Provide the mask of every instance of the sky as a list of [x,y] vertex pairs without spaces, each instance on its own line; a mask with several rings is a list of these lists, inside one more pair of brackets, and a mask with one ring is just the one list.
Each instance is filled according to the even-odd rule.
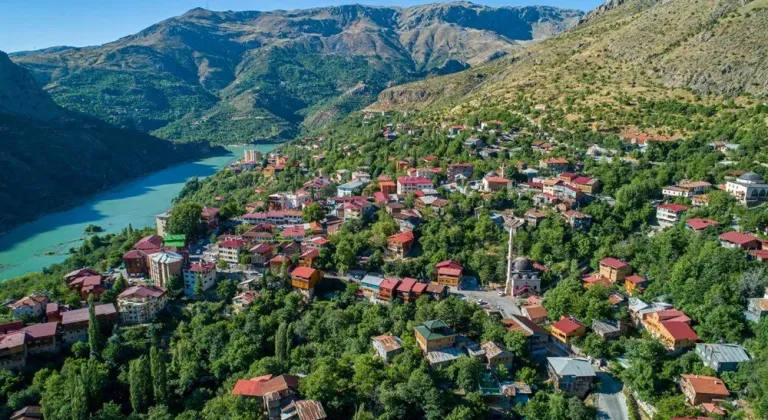
[[[436,2],[428,0],[282,0],[278,1],[248,0],[0,0],[0,51],[11,52],[39,49],[63,45],[79,47],[106,43],[137,32],[164,19],[182,14],[190,9],[201,7],[213,10],[253,10],[296,9],[355,3],[390,6],[406,6]],[[579,9],[587,11],[601,4],[603,0],[475,0],[476,3],[494,6],[546,5]]]

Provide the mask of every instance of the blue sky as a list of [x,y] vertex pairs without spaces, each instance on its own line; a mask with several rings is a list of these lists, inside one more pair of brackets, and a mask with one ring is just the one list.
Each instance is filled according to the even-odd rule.
[[[285,0],[278,1],[247,0],[0,0],[0,50],[8,52],[37,49],[60,45],[83,46],[102,44],[139,31],[161,20],[181,14],[190,9],[200,7],[216,10],[256,10],[293,9],[356,3],[376,5],[394,5],[405,6],[435,2],[427,0]],[[479,0],[474,2],[494,6],[514,6],[538,4],[589,10],[604,2],[600,0]]]

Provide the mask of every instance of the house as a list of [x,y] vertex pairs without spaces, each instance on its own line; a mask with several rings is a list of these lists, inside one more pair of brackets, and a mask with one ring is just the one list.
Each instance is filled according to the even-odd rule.
[[337,196],[341,197],[345,197],[354,196],[361,192],[363,188],[366,184],[363,180],[357,180],[355,181],[351,181],[341,185],[337,186]]
[[759,322],[761,317],[768,315],[768,290],[763,298],[752,298],[748,299],[748,304],[747,309],[744,313],[745,317],[749,320],[755,322]]
[[524,217],[527,223],[535,227],[537,227],[539,223],[547,217],[547,213],[533,209],[529,209],[524,215]]
[[132,249],[123,254],[123,260],[126,271],[129,277],[136,277],[145,276],[148,272],[148,263],[147,265],[148,254],[142,250]]
[[740,176],[735,180],[726,182],[725,190],[735,198],[739,202],[744,205],[749,206],[755,205],[766,200],[768,195],[768,185],[761,176],[753,172],[749,172]]
[[215,264],[214,263],[202,261],[192,263],[190,266],[183,269],[184,289],[185,295],[190,296],[194,295],[195,293],[196,284],[199,282],[203,291],[210,289],[215,284],[216,276]]
[[631,296],[635,294],[644,292],[648,285],[647,279],[638,275],[631,275],[625,278],[625,289],[627,294]]
[[495,176],[485,176],[482,181],[482,190],[486,192],[494,192],[502,190],[506,188],[510,190],[513,186],[512,181],[506,178]]
[[320,255],[318,249],[310,249],[300,254],[299,259],[299,266],[304,267],[312,267],[313,263]]
[[438,301],[448,297],[449,293],[449,287],[435,282],[431,282],[426,285],[425,291],[429,296]]
[[148,255],[150,277],[156,286],[165,287],[172,276],[182,276],[182,267],[184,260],[183,256],[177,253],[169,251],[163,251]]
[[436,264],[435,267],[437,274],[437,283],[443,285],[455,287],[459,286],[463,273],[464,269],[462,265],[451,260],[447,260]]
[[397,190],[397,185],[395,182],[391,181],[381,181],[380,183],[379,181],[379,186],[380,192],[387,196],[392,195],[390,194],[395,194]]
[[387,237],[388,250],[391,255],[396,258],[405,258],[409,252],[414,242],[414,235],[411,231],[406,231]]
[[86,300],[90,294],[97,298],[107,290],[103,282],[104,278],[101,274],[96,275],[89,275],[76,278],[67,284],[68,288],[73,290],[77,290],[81,298],[82,299]]
[[762,248],[762,241],[758,238],[752,235],[742,233],[734,231],[730,231],[718,236],[721,246],[728,248],[741,248],[745,250],[757,250]]
[[473,165],[470,163],[456,163],[448,165],[447,178],[448,180],[453,182],[457,181],[457,177],[460,175],[465,179],[470,179],[473,174]]
[[26,343],[27,335],[22,331],[15,331],[8,334],[0,335],[0,368],[12,370],[21,370],[26,366],[27,350]]
[[442,320],[430,320],[418,325],[414,328],[416,341],[425,354],[434,351],[454,347],[457,337],[456,333]]
[[724,400],[730,396],[730,394],[724,382],[718,378],[714,377],[689,374],[682,375],[680,384],[682,391],[689,403],[693,406],[697,406],[706,403],[712,403]]
[[400,282],[400,280],[392,278],[386,278],[379,284],[379,288],[378,299],[386,301],[391,301],[396,295],[397,288]]
[[547,371],[555,389],[569,396],[577,396],[583,399],[589,392],[596,375],[588,359],[564,357],[547,357]]
[[622,335],[624,331],[623,327],[619,321],[611,320],[600,321],[595,319],[592,324],[592,330],[599,336],[605,340],[609,340],[618,338]]
[[118,295],[117,300],[117,306],[121,323],[130,324],[141,324],[153,320],[157,313],[163,310],[167,303],[167,291],[165,288],[153,286],[130,286]]
[[612,283],[623,282],[628,275],[632,273],[632,267],[628,264],[616,258],[609,257],[599,261],[599,275],[610,280]]
[[47,297],[43,296],[27,296],[8,304],[5,306],[13,311],[13,317],[17,319],[24,317],[36,319],[40,318],[44,313],[46,306],[49,302]]
[[218,229],[219,212],[219,208],[206,206],[202,208],[201,215],[201,221],[208,231],[214,231]]
[[322,420],[328,418],[321,403],[319,401],[311,400],[295,400],[297,401],[292,401],[282,408],[280,414],[280,420]]
[[422,177],[399,177],[397,180],[397,194],[406,194],[421,190],[425,188],[432,188],[433,184],[432,180]]
[[281,375],[274,378],[271,374],[244,380],[238,380],[233,389],[232,395],[240,395],[247,398],[258,398],[262,400],[264,409],[267,413],[269,419],[280,419],[282,409],[287,407],[294,402],[298,393],[298,388],[301,377],[293,375]]
[[270,260],[276,255],[276,247],[273,246],[266,243],[259,243],[250,248],[249,253],[251,257],[251,264],[258,267],[264,267],[268,265]]
[[575,187],[583,193],[588,194],[594,194],[600,191],[601,185],[600,179],[583,176],[577,176],[566,183]]
[[547,351],[546,345],[549,340],[549,334],[541,327],[531,320],[523,316],[515,315],[511,315],[511,318],[503,319],[501,322],[506,331],[513,332],[521,332],[526,338],[528,352],[533,355],[543,353]]
[[672,352],[677,352],[694,345],[698,339],[697,335],[690,325],[691,319],[681,311],[674,309],[669,309],[652,313],[644,318],[642,323],[652,336],[660,341]]
[[379,275],[367,274],[361,279],[361,288],[365,296],[371,297],[372,296],[378,296],[379,292],[380,285],[385,279]]
[[527,305],[520,308],[523,315],[534,323],[538,325],[542,324],[548,320],[548,313],[545,308],[541,305]]
[[235,296],[232,300],[232,306],[234,312],[238,312],[242,310],[246,307],[251,305],[260,295],[257,291],[247,290]]
[[291,286],[306,297],[311,299],[314,295],[315,286],[323,279],[323,273],[316,269],[308,267],[296,267],[291,273]]
[[43,418],[42,411],[40,406],[25,406],[25,407],[14,412],[10,416],[9,420],[42,420]]
[[583,337],[586,333],[586,326],[575,318],[568,316],[562,316],[560,320],[551,324],[550,332],[553,338],[565,344],[570,344],[573,339]]
[[711,227],[715,227],[719,226],[719,222],[715,220],[709,219],[695,218],[691,218],[686,221],[686,228],[698,232],[705,230]]
[[219,259],[231,264],[239,264],[240,258],[240,254],[246,245],[245,241],[238,239],[229,239],[218,243],[218,257]]
[[60,333],[59,322],[49,320],[49,322],[30,325],[22,329],[27,335],[26,340],[27,354],[52,353],[58,353],[60,349],[60,344],[58,338]]
[[588,230],[591,226],[592,221],[592,217],[590,216],[575,210],[570,210],[563,213],[562,216],[565,221],[572,229],[577,230]]
[[[87,339],[87,332],[89,321],[89,307],[62,312],[61,329],[61,334],[64,344],[70,345],[78,341],[83,341]],[[105,327],[112,323],[118,319],[118,314],[114,304],[101,304],[95,306],[95,315],[101,326]]]
[[660,226],[665,227],[673,226],[679,222],[685,211],[689,210],[689,207],[680,204],[672,203],[668,203],[657,206],[656,211],[656,217]]
[[426,353],[426,358],[431,368],[444,367],[449,365],[456,361],[460,357],[465,355],[464,350],[457,347],[447,347],[431,351]]
[[492,341],[486,341],[481,345],[481,349],[484,351],[484,355],[487,366],[490,368],[501,366],[505,366],[506,368],[511,369],[514,358],[514,355],[502,346]]
[[737,370],[739,364],[751,360],[742,345],[734,344],[706,343],[696,343],[695,353],[701,359],[704,364],[719,373],[726,371],[733,371]]
[[568,171],[570,167],[570,164],[568,160],[564,158],[551,158],[547,159],[542,159],[539,164],[540,169],[546,169],[554,173],[560,173]]
[[386,361],[390,361],[395,356],[403,351],[402,340],[399,338],[390,334],[385,335],[372,337],[372,345],[377,355]]

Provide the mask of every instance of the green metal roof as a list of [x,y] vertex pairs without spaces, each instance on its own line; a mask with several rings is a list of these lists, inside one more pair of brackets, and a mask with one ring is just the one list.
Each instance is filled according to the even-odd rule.
[[429,321],[425,321],[423,325],[419,325],[415,327],[416,331],[427,340],[437,339],[451,336],[455,335],[454,331],[442,320],[433,320]]
[[182,247],[186,246],[186,235],[182,234],[169,234],[164,236],[163,240],[165,246]]

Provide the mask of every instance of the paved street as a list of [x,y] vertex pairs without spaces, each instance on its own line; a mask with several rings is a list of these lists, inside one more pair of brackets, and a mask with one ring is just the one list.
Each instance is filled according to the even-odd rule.
[[451,293],[461,296],[466,296],[468,300],[475,302],[479,299],[481,299],[489,304],[488,305],[501,311],[503,316],[507,317],[511,315],[521,315],[520,309],[513,298],[506,296],[499,296],[497,290],[489,290],[485,291],[477,290],[458,290],[451,288]]
[[596,372],[600,382],[600,387],[597,392],[598,400],[597,398],[598,419],[623,420],[628,420],[629,416],[626,399],[622,392],[623,386],[622,382],[609,374],[604,372]]

